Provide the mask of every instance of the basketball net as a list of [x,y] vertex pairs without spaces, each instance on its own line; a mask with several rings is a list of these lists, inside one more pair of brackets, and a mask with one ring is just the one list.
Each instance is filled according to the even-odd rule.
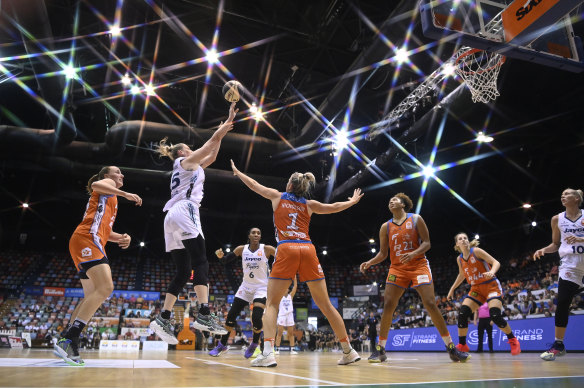
[[475,103],[479,101],[485,103],[496,99],[500,94],[497,88],[497,78],[502,65],[505,61],[505,56],[495,53],[477,49],[470,49],[461,53],[455,61],[455,72],[464,80],[472,94],[472,99]]

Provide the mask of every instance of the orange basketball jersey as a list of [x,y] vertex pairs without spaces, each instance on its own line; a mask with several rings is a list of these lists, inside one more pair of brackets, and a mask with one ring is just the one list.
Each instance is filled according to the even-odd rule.
[[425,255],[423,254],[412,259],[406,264],[401,263],[400,256],[413,251],[419,247],[421,242],[417,229],[416,222],[416,214],[411,213],[407,213],[406,218],[402,224],[398,225],[393,222],[393,218],[388,221],[388,229],[389,249],[391,264],[392,267],[398,267],[401,269],[414,269],[423,266],[428,266],[428,262]]
[[106,245],[112,230],[113,224],[116,218],[118,206],[117,195],[100,195],[94,191],[89,199],[83,219],[76,229],[74,233],[83,236],[93,236],[92,240],[101,243],[100,250]]
[[306,199],[302,197],[297,197],[291,193],[283,192],[278,205],[274,212],[274,223],[277,243],[288,242],[310,242],[309,231],[309,225],[311,217],[309,213]]
[[463,257],[463,253],[459,255],[458,259],[461,265],[467,281],[471,286],[478,285],[496,279],[496,278],[489,279],[483,276],[483,273],[490,271],[491,267],[488,263],[474,255],[474,248],[471,247],[469,257],[466,261]]

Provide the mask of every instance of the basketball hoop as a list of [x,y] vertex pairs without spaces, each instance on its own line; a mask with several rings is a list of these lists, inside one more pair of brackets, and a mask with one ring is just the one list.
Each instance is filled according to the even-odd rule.
[[505,56],[496,53],[478,49],[470,49],[460,54],[455,62],[455,72],[465,81],[471,92],[473,102],[481,102],[486,103],[497,98],[500,94],[497,88],[497,78],[502,65],[505,61]]

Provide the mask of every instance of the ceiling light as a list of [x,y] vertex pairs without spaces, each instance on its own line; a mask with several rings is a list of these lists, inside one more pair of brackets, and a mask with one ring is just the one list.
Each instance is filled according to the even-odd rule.
[[528,209],[532,207],[532,205],[528,203],[525,203],[521,206],[525,209]]
[[474,239],[478,240],[480,237],[478,234],[475,234],[474,237]]
[[139,243],[140,247],[144,247],[145,245],[145,243],[143,242],[141,242]]
[[24,208],[28,208],[29,206],[29,204],[27,203],[23,203],[22,206]]
[[258,112],[258,108],[255,102],[253,102],[249,110],[250,114],[254,115]]
[[212,49],[208,51],[206,55],[206,59],[208,63],[213,64],[217,62],[219,57],[217,51],[214,49]]
[[482,132],[479,132],[476,138],[477,141],[479,142],[483,142],[488,143],[493,141],[494,140],[493,137],[486,135]]
[[371,248],[371,253],[375,253],[376,252],[376,248]]
[[327,253],[328,253],[326,249],[322,251],[322,255],[327,255]]
[[152,96],[156,95],[154,87],[152,84],[147,84],[145,88],[146,93],[148,96]]
[[132,95],[136,95],[140,93],[140,87],[136,85],[133,85],[130,90],[130,91]]
[[455,72],[455,66],[450,62],[449,62],[445,64],[442,70],[442,74],[447,77],[453,75]]
[[433,167],[429,165],[430,166],[425,166],[422,170],[423,175],[427,178],[433,177],[436,170]]
[[74,79],[77,77],[76,72],[77,74],[77,70],[74,67],[70,65],[66,65],[63,69],[63,71],[67,79]]
[[408,61],[409,57],[407,50],[404,48],[399,48],[395,53],[395,57],[398,63],[402,63],[406,61]]
[[110,31],[109,29],[109,33],[114,37],[117,37],[121,35],[121,30],[119,26],[120,25],[112,25]]
[[349,142],[348,135],[346,131],[344,130],[339,130],[333,137],[333,148],[338,152],[339,152],[346,148]]
[[131,84],[132,80],[129,76],[128,73],[126,73],[122,76],[121,81],[121,83],[125,86],[129,86]]
[[225,250],[227,253],[231,252],[231,249],[228,247],[226,247]]
[[375,243],[375,241],[372,237],[370,240],[369,238],[369,243],[371,244]]
[[533,227],[537,226],[537,222],[536,221],[532,221],[531,224],[532,228]]

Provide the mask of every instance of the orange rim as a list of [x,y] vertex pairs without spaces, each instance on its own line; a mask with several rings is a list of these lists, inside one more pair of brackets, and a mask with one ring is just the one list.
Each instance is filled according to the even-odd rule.
[[490,71],[495,68],[501,66],[505,62],[506,58],[505,56],[499,54],[501,59],[495,64],[488,68],[475,71],[465,71],[460,68],[460,63],[462,59],[472,54],[485,51],[487,50],[476,49],[471,49],[467,51],[462,54],[456,59],[455,64],[459,69],[459,71],[465,74],[481,74],[485,72]]

